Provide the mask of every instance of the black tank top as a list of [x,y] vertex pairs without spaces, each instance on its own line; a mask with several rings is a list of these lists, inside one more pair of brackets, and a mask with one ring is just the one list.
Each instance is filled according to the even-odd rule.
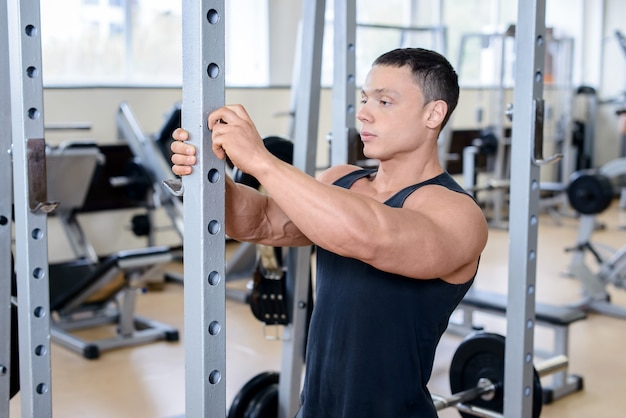
[[[305,382],[301,397],[302,405],[297,418],[421,418],[438,417],[426,385],[431,375],[436,347],[447,326],[451,314],[471,286],[474,278],[464,284],[456,285],[437,279],[419,280],[384,272],[355,259],[343,257],[317,247],[316,297],[307,346]],[[389,206],[400,208],[411,193],[424,185],[439,185],[461,193],[466,193],[446,172],[427,181],[405,188],[384,203]],[[333,184],[349,189],[356,180],[372,174],[375,170],[357,170],[338,180]],[[419,252],[416,255],[406,263],[419,263]]]

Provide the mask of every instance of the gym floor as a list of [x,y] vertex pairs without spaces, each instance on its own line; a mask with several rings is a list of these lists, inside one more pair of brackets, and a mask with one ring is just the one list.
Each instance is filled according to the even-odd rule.
[[[87,360],[54,344],[52,348],[52,395],[54,416],[66,418],[164,418],[179,417],[184,414],[184,349],[182,343],[157,342],[141,346],[106,352],[98,360]],[[542,417],[552,418],[585,417],[615,418],[624,416],[622,396],[626,393],[626,357],[623,352],[626,341],[626,320],[591,314],[588,319],[574,323],[570,330],[570,372],[584,377],[584,390],[560,399],[544,407]],[[248,307],[233,301],[227,301],[227,404],[247,380],[264,370],[280,370],[281,343],[264,339],[262,325],[253,318]],[[563,250],[574,243],[577,235],[578,221],[571,217],[561,217],[560,223],[546,213],[540,220],[537,272],[537,301],[557,305],[569,304],[578,300],[580,287],[577,281],[564,275],[571,256]],[[492,228],[475,286],[480,289],[506,293],[508,269],[508,232]],[[152,291],[139,297],[138,312],[144,316],[170,324],[183,331],[183,288],[176,283],[167,283],[162,290]],[[449,395],[448,364],[462,338],[446,333],[440,343],[430,385],[431,391],[443,395]],[[594,233],[594,241],[618,248],[625,244],[626,213],[614,205],[597,218],[606,228]],[[504,319],[478,316],[487,331],[505,333]],[[626,306],[626,290],[611,290],[613,303]],[[85,338],[101,337],[111,330],[104,328],[81,332]],[[20,416],[19,394],[11,402],[11,418]],[[459,417],[458,411],[452,408],[440,412],[441,417]],[[551,338],[537,329],[535,341],[539,344]],[[180,271],[180,266],[172,265],[171,270]]]

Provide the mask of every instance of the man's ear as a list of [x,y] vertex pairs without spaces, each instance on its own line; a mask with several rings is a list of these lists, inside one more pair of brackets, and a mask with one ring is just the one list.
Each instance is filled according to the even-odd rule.
[[446,102],[442,100],[437,100],[428,104],[429,110],[427,121],[427,127],[434,129],[440,127],[444,120],[448,110],[448,107]]

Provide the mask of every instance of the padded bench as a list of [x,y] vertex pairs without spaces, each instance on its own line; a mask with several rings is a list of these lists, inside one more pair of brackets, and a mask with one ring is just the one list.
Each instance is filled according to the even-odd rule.
[[[102,351],[159,340],[178,341],[179,337],[177,329],[135,314],[135,305],[138,288],[144,284],[146,278],[162,265],[180,256],[181,249],[162,246],[156,246],[132,250],[121,251],[106,257],[97,263],[84,259],[49,265],[50,289],[50,310],[55,313],[51,326],[51,338],[57,343],[90,359],[98,358]],[[108,324],[117,324],[117,336],[91,341],[84,340],[70,333],[78,329]]]
[[[554,333],[553,347],[551,352],[535,350],[537,356],[547,358],[560,355],[568,356],[569,340],[569,326],[573,323],[587,318],[587,314],[581,309],[553,305],[541,303],[535,303],[535,317],[536,325],[552,329]],[[459,305],[458,310],[462,312],[462,319],[459,323],[451,321],[448,327],[448,331],[455,334],[464,336],[481,328],[474,321],[474,312],[480,312],[502,317],[506,317],[508,301],[506,295],[482,290],[471,289],[466,295]],[[549,403],[564,396],[583,389],[583,380],[581,376],[573,375],[565,370],[552,375],[552,386],[543,385],[544,395],[544,403]]]

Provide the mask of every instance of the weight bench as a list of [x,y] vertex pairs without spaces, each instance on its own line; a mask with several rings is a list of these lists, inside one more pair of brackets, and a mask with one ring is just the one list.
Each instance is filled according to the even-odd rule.
[[[51,325],[51,336],[53,341],[90,359],[98,358],[102,351],[159,340],[178,341],[179,337],[177,330],[167,325],[135,315],[136,298],[147,277],[154,275],[162,264],[171,261],[180,256],[180,250],[173,250],[168,247],[150,247],[136,250],[121,251],[103,259],[98,263],[85,259],[50,265],[50,310],[54,313]],[[70,333],[75,330],[110,324],[117,324],[117,336],[91,341],[87,341]]]
[[[537,303],[535,307],[536,325],[545,327],[553,330],[554,336],[551,352],[544,350],[536,350],[535,355],[539,357],[551,358],[561,355],[568,357],[569,333],[569,325],[580,320],[586,319],[586,313],[580,309]],[[508,300],[506,295],[485,291],[472,289],[466,295],[457,308],[463,314],[460,322],[451,321],[448,327],[448,331],[455,334],[465,336],[482,328],[474,323],[474,312],[481,312],[505,318]],[[552,375],[552,386],[543,385],[543,402],[547,404],[583,388],[583,377],[569,374],[567,369]]]
[[[51,321],[51,340],[90,359],[98,358],[103,351],[159,340],[174,341],[179,340],[178,331],[170,326],[135,315],[136,298],[151,277],[158,273],[164,264],[182,257],[181,247],[153,246],[121,251],[105,256],[99,255],[84,233],[79,221],[79,214],[125,209],[147,209],[151,183],[145,182],[128,146],[116,145],[98,145],[91,143],[77,143],[49,150],[47,158],[48,184],[48,193],[51,199],[61,202],[54,214],[63,227],[74,253],[73,260],[49,264],[49,282]],[[91,341],[78,337],[73,331],[110,324],[116,325],[116,332],[114,336]]]

